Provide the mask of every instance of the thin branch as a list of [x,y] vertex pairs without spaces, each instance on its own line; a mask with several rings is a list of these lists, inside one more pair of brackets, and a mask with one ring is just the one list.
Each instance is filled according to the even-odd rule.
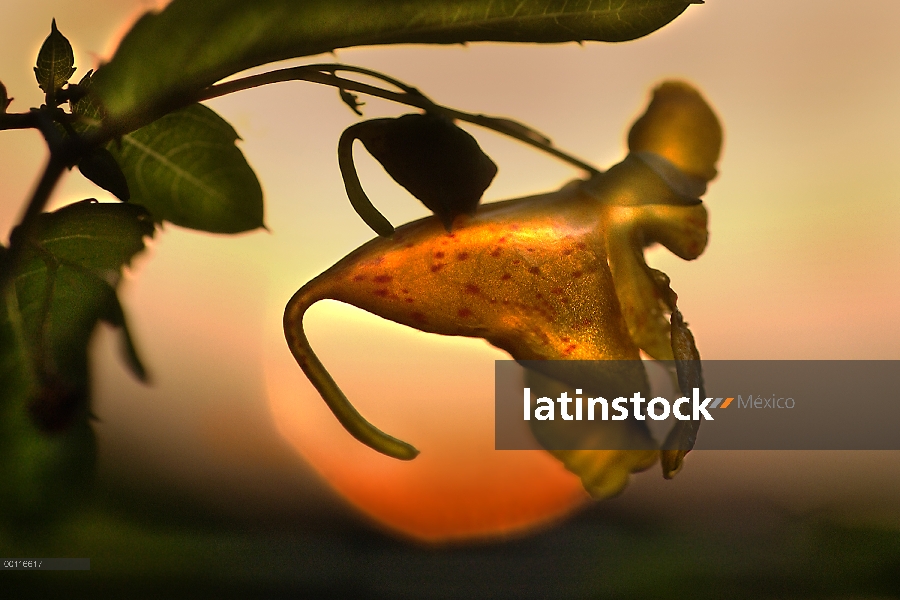
[[418,89],[392,77],[382,73],[369,69],[352,65],[347,65],[339,63],[326,63],[322,64],[308,65],[304,67],[324,72],[329,72],[334,75],[339,71],[353,72],[379,79],[396,87],[402,91],[412,95],[425,96]]
[[0,130],[29,129],[39,129],[39,123],[34,111],[26,113],[0,113]]
[[38,216],[43,212],[52,192],[67,166],[67,162],[57,153],[51,153],[50,158],[19,223],[10,240],[10,246],[0,261],[0,290],[5,290],[17,267],[26,243],[32,237]]
[[9,248],[0,258],[0,291],[6,290],[9,283],[12,279],[27,243],[33,236],[38,218],[45,208],[54,189],[66,168],[72,166],[84,142],[74,138],[64,139],[56,128],[52,117],[41,110],[32,110],[29,114],[33,118],[35,128],[39,129],[44,136],[50,150],[50,156],[46,166],[16,228],[11,235]]
[[[239,79],[209,87],[196,97],[196,101],[208,100],[228,94],[269,84],[290,81],[308,81],[381,98],[477,125],[516,139],[539,149],[594,175],[600,174],[600,170],[588,163],[553,146],[549,139],[524,125],[507,119],[468,113],[436,104],[416,89],[390,77],[364,68],[335,64],[322,64],[287,68]],[[337,76],[335,72],[343,70],[354,72],[380,79],[404,91],[396,92]]]
[[[289,81],[308,81],[384,99],[480,126],[513,138],[554,156],[583,170],[592,176],[601,173],[596,167],[555,147],[547,137],[520,123],[507,119],[468,113],[436,104],[417,89],[389,76],[365,68],[334,63],[330,64],[307,65],[273,71],[211,86],[194,97],[184,99],[171,109],[268,84]],[[19,261],[26,241],[31,238],[37,218],[44,210],[52,192],[66,168],[73,164],[78,154],[86,145],[99,144],[116,136],[118,130],[103,130],[87,139],[72,138],[61,141],[50,117],[40,110],[33,110],[27,113],[0,113],[0,130],[34,128],[42,131],[50,148],[50,158],[10,242],[9,250],[0,256],[0,292],[6,290]],[[380,80],[401,90],[394,91],[337,76],[338,71],[357,73]]]

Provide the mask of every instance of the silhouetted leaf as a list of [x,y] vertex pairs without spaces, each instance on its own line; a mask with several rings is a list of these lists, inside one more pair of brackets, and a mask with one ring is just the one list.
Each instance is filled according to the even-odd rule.
[[460,214],[473,214],[483,194],[497,173],[497,167],[481,149],[474,138],[445,117],[426,113],[404,115],[395,119],[377,119],[361,123],[353,127],[356,136],[382,165],[391,177],[435,213],[449,231],[454,219]]
[[98,72],[95,90],[120,130],[130,130],[146,123],[166,111],[173,103],[230,75],[258,65],[289,58],[315,55],[350,46],[403,43],[459,43],[473,41],[495,41],[552,43],[589,40],[618,42],[638,38],[660,28],[683,12],[691,2],[687,0],[619,0],[615,2],[540,0],[259,0],[174,0],[162,12],[149,14],[140,19],[123,40],[111,61]]
[[108,304],[101,315],[101,319],[108,324],[121,330],[121,343],[122,357],[132,374],[141,381],[146,383],[149,379],[147,371],[138,353],[132,336],[128,327],[124,311],[119,301],[117,296],[112,296]]
[[196,104],[165,116],[108,146],[124,172],[131,195],[131,202],[145,206],[156,221],[167,221],[180,226],[217,233],[233,233],[251,230],[263,226],[263,208],[262,191],[256,176],[235,144],[238,137],[233,128],[213,111],[202,105]]
[[358,96],[343,89],[339,89],[339,96],[344,103],[355,113],[360,116],[363,114],[360,109],[365,103],[359,101]]
[[0,81],[0,114],[5,113],[12,99],[8,98],[7,91],[4,85]]
[[48,99],[52,99],[56,92],[64,86],[75,72],[73,51],[70,42],[58,30],[54,19],[51,26],[51,32],[41,46],[34,69],[35,75],[40,88],[47,94]]
[[125,201],[129,200],[130,196],[128,185],[124,174],[112,154],[104,148],[93,148],[78,163],[79,170],[86,178],[102,188],[110,192],[119,199]]

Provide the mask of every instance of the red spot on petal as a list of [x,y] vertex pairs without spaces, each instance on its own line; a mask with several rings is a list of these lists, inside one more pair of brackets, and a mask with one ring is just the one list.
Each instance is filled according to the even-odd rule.
[[529,269],[529,273],[536,275],[540,274],[540,269],[537,267],[532,267],[530,268]]
[[571,353],[577,348],[577,344],[571,344],[564,349],[564,354],[568,354],[567,355]]
[[586,243],[582,242],[580,242],[576,244],[576,248],[580,250],[583,250],[587,248],[587,247]]
[[569,248],[567,249],[565,249],[562,254],[565,256],[567,256],[571,255],[574,251],[573,249]]
[[466,318],[471,317],[473,313],[470,309],[466,308],[462,308],[457,311],[457,316],[461,318]]
[[541,293],[537,293],[536,296],[537,299],[541,299],[543,298],[543,294]]
[[495,257],[496,257],[500,256],[501,252],[501,250],[500,248],[496,248],[490,252],[490,256]]
[[565,291],[560,287],[556,287],[551,290],[551,292],[558,295],[563,293]]
[[522,260],[516,259],[512,261],[513,266],[514,265],[517,265],[521,263],[521,261]]
[[461,252],[456,255],[456,259],[459,261],[463,261],[469,258],[469,253],[465,252]]
[[527,250],[525,251],[530,252],[534,252],[535,250],[534,248],[530,247],[529,247],[525,249]]
[[570,338],[568,337],[562,337],[560,338],[563,343],[568,343],[570,340]]
[[427,318],[423,313],[416,311],[417,312],[412,312],[410,315],[412,319],[420,323],[423,323],[427,322]]
[[501,276],[501,280],[507,280],[511,279],[511,274],[507,273],[505,273]]
[[405,289],[401,289],[401,293],[405,294],[409,294],[409,290],[404,288]]
[[435,264],[430,267],[431,272],[435,273],[441,270],[446,265],[442,264]]
[[441,259],[445,257],[445,253],[441,251],[439,251],[434,253],[434,257],[438,259]]
[[393,280],[392,276],[388,275],[379,275],[372,278],[375,283],[383,284],[391,282]]
[[372,294],[379,297],[387,297],[389,293],[387,289],[383,288],[380,288],[373,291]]
[[498,243],[502,244],[506,242],[507,241],[507,237],[505,236],[503,236],[498,239]]
[[579,270],[572,273],[572,278],[580,278],[583,274],[584,273],[580,270]]
[[366,280],[366,276],[361,274],[357,274],[353,279],[353,281],[362,281]]
[[480,293],[480,289],[477,285],[470,283],[469,283],[465,285],[465,292],[471,294],[478,294]]
[[413,303],[416,301],[412,298],[406,298],[405,301],[407,303]]

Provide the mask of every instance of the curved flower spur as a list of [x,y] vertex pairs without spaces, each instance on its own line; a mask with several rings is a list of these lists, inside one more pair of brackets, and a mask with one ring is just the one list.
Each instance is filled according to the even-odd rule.
[[[297,291],[286,307],[284,321],[285,337],[296,360],[343,426],[357,439],[384,454],[406,460],[416,457],[416,448],[377,429],[355,410],[310,347],[302,326],[303,313],[318,300],[334,299],[425,332],[482,338],[519,360],[639,360],[641,350],[657,360],[675,360],[681,390],[702,385],[696,348],[676,306],[666,275],[645,265],[643,249],[658,242],[686,261],[699,257],[707,243],[707,213],[699,198],[715,175],[722,141],[721,125],[712,110],[697,91],[683,82],[666,82],[656,88],[646,112],[633,125],[628,136],[629,156],[602,174],[569,183],[557,192],[483,205],[472,214],[457,214],[449,231],[436,216],[414,221],[363,245]],[[695,422],[678,422],[661,450],[648,433],[631,423],[627,435],[646,436],[646,450],[588,450],[552,451],[568,469],[579,475],[587,491],[600,498],[621,491],[630,473],[648,468],[661,456],[666,478],[677,472],[696,435]],[[564,385],[529,370],[530,383],[537,391]]]

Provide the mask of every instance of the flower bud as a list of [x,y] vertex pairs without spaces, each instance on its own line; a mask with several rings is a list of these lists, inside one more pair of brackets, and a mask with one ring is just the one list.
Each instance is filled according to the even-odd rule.
[[663,83],[654,90],[652,99],[646,111],[633,125],[628,136],[628,147],[631,152],[652,152],[667,159],[687,175],[699,177],[708,182],[716,177],[717,171],[715,167],[720,154],[723,134],[718,118],[699,92],[685,82],[669,81]]

